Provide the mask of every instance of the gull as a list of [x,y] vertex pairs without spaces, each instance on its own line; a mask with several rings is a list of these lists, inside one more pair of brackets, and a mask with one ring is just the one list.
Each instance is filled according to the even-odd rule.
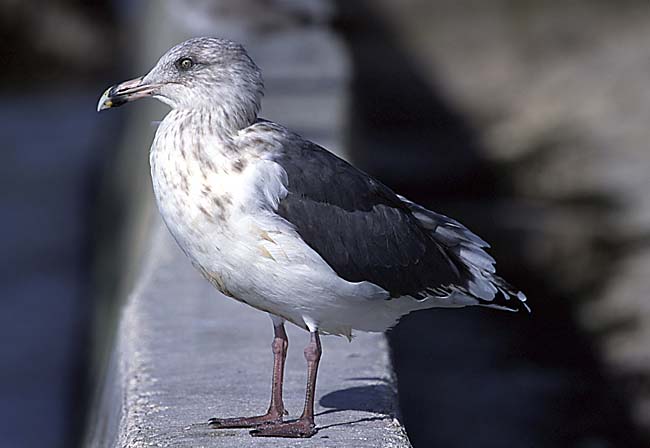
[[[490,245],[455,220],[429,210],[393,192],[389,187],[323,148],[276,123],[258,117],[263,91],[262,73],[241,45],[221,38],[199,37],[182,42],[166,52],[146,75],[108,88],[98,102],[98,111],[122,105],[141,98],[154,97],[172,108],[159,124],[150,151],[150,168],[154,193],[162,219],[185,255],[207,280],[223,294],[269,314],[275,331],[272,346],[274,357],[271,398],[267,413],[259,416],[209,419],[213,428],[251,428],[254,436],[309,437],[316,433],[314,403],[317,371],[322,352],[320,334],[352,337],[353,331],[382,332],[395,325],[402,316],[420,309],[477,305],[514,311],[527,310],[526,296],[495,274],[495,261],[485,250]],[[282,387],[288,344],[285,321],[310,332],[310,340],[303,353],[307,363],[307,381],[304,409],[298,420],[285,421]]]

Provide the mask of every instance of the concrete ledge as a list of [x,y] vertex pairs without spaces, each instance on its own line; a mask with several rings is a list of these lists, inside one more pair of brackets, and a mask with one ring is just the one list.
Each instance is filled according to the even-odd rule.
[[[153,131],[149,123],[159,119],[165,111],[151,103],[139,105],[127,112],[131,118],[122,147],[117,180],[130,213],[127,224],[121,285],[116,300],[123,302],[110,359],[102,373],[101,386],[89,421],[85,447],[113,447],[170,446],[177,447],[268,446],[278,441],[252,438],[246,430],[211,430],[206,421],[215,416],[250,415],[266,411],[270,393],[272,325],[267,315],[220,295],[209,283],[203,280],[176,246],[155,212],[146,162]],[[237,20],[248,21],[248,16],[211,16],[201,11],[202,2],[187,3],[178,11],[173,7],[159,8],[157,1],[139,2],[141,19],[150,19],[136,30],[138,64],[145,70],[168,46],[193,35],[218,33],[244,43],[265,74],[267,90],[263,105],[263,116],[280,122],[345,156],[343,140],[349,71],[346,53],[336,38],[323,24],[327,17],[315,17],[312,25],[300,27],[279,21],[276,31],[256,34],[254,24],[239,26]],[[341,338],[323,337],[324,352],[317,387],[317,434],[311,440],[282,440],[282,446],[395,447],[411,446],[397,417],[397,402],[385,337],[380,334],[360,334],[351,344]],[[289,325],[290,348],[285,377],[285,404],[292,417],[301,412],[307,373],[302,353],[308,334]],[[263,19],[268,3],[248,0]],[[308,14],[326,15],[328,8],[315,9]],[[220,0],[220,4],[240,5],[237,1]],[[201,21],[188,20],[198,15]],[[191,11],[194,3],[199,11]],[[191,23],[200,23],[198,30]]]
[[[145,259],[145,266],[135,290],[129,297],[120,322],[116,347],[87,447],[109,447],[172,446],[176,447],[269,446],[270,440],[252,438],[246,430],[212,430],[205,422],[212,416],[250,415],[265,411],[269,397],[272,356],[270,348],[272,327],[267,315],[218,294],[190,265],[160,223],[156,222],[152,232],[154,236]],[[397,418],[396,398],[385,339],[382,334],[360,334],[351,344],[342,338],[323,337],[324,354],[319,374],[316,412],[319,431],[308,446],[391,447],[411,446]],[[290,346],[285,382],[285,403],[294,418],[301,412],[306,378],[302,347],[307,343],[307,333],[289,325]],[[283,446],[305,446],[305,440],[283,440]]]

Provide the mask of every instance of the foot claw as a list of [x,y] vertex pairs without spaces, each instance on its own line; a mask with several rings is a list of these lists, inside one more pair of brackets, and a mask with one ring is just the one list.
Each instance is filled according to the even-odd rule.
[[229,418],[212,418],[208,420],[208,424],[214,429],[241,428],[254,428],[265,425],[278,424],[282,422],[282,417],[278,417],[274,415],[265,414],[265,415],[251,417]]
[[259,427],[250,431],[250,434],[255,437],[273,437],[296,438],[308,438],[314,435],[317,431],[314,424],[306,420],[297,420],[292,422],[280,423],[269,425]]

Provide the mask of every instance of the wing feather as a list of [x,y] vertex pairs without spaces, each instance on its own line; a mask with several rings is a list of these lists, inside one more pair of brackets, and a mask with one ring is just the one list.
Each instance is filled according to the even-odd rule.
[[273,159],[287,171],[287,195],[279,202],[277,213],[295,227],[302,239],[311,247],[343,278],[351,282],[369,281],[378,285],[390,292],[391,296],[416,295],[429,288],[462,283],[462,272],[444,252],[428,230],[422,226],[406,204],[386,186],[319,146],[303,140],[295,140],[288,144],[284,144],[281,152]]
[[269,158],[280,165],[286,174],[286,194],[278,199],[276,212],[294,227],[304,242],[320,255],[339,276],[351,282],[371,282],[385,289],[393,297],[411,296],[421,301],[434,297],[455,303],[474,304],[510,310],[529,309],[524,295],[495,274],[494,259],[484,250],[490,245],[457,221],[429,210],[398,195],[382,183],[321,147],[300,137],[273,123],[262,121],[258,125],[264,129],[262,133],[272,140],[274,149]]

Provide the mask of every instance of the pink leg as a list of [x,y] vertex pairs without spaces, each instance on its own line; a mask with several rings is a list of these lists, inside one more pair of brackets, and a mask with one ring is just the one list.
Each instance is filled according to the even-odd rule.
[[270,437],[309,438],[316,433],[314,419],[314,401],[316,381],[318,367],[322,352],[318,330],[311,332],[311,339],[304,351],[305,359],[307,360],[308,374],[304,409],[302,414],[298,420],[290,422],[285,422],[267,426],[259,427],[251,431],[251,435],[255,436]]
[[224,418],[213,418],[209,420],[210,426],[216,429],[229,428],[245,428],[256,427],[262,425],[281,423],[286,412],[284,406],[282,396],[284,369],[288,347],[288,340],[283,323],[274,324],[274,339],[272,345],[274,356],[273,377],[272,382],[271,401],[267,412],[263,415],[248,417]]

